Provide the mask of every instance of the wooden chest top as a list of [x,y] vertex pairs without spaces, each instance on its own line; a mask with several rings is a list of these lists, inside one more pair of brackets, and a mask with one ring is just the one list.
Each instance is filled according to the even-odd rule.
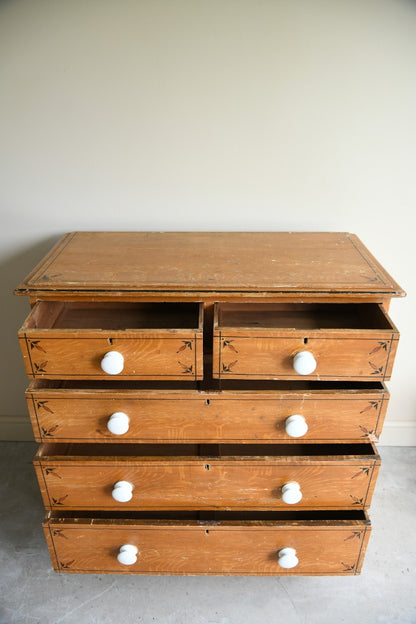
[[378,295],[382,298],[403,296],[404,292],[382,267],[355,235],[347,233],[312,232],[74,232],[64,235],[51,251],[16,289],[16,294],[87,293],[111,292],[126,293],[142,292],[237,293],[293,293],[319,296],[350,293],[357,296]]

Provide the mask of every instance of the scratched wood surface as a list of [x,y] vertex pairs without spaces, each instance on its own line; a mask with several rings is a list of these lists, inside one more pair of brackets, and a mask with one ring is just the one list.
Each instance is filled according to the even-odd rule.
[[[61,572],[136,574],[275,575],[352,575],[360,572],[371,528],[367,519],[353,521],[293,522],[223,522],[215,524],[179,521],[167,523],[104,521],[97,524],[93,521],[60,521],[53,519],[44,521],[44,529],[55,570]],[[288,546],[295,549],[299,562],[294,569],[282,569],[278,563],[279,550]],[[132,544],[138,548],[137,562],[128,566],[119,563],[116,557],[122,544]]]
[[16,290],[17,295],[53,291],[55,295],[66,292],[129,291],[189,291],[272,292],[357,293],[378,293],[386,298],[404,295],[403,291],[355,235],[347,233],[314,232],[116,232],[74,232],[65,235]]

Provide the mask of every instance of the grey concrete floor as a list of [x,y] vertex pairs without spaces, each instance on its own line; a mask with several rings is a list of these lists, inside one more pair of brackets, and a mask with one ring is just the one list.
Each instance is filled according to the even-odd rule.
[[383,463],[370,512],[373,528],[361,577],[196,577],[87,575],[59,575],[53,572],[41,527],[44,512],[31,462],[36,447],[34,443],[0,442],[0,624],[109,624],[120,622],[124,624],[249,624],[253,623],[318,624],[356,623],[363,624],[416,623],[416,587],[414,565],[416,558],[416,534],[414,527],[416,516],[415,471],[416,448],[381,447]]

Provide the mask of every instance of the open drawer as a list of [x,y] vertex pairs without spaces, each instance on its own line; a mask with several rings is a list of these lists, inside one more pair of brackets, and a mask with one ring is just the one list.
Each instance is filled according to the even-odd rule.
[[373,444],[368,442],[355,444],[196,445],[190,444],[168,445],[132,444],[128,445],[80,444],[41,444],[34,460],[37,476],[46,509],[115,510],[147,510],[152,509],[181,510],[226,510],[230,508],[237,510],[328,509],[364,509],[370,505],[380,464],[380,458]]
[[202,358],[203,305],[196,303],[112,303],[52,302],[40,301],[35,305],[18,334],[28,377],[54,379],[101,379],[105,378],[181,380],[185,378],[201,380],[203,373]]
[[390,393],[382,382],[261,381],[229,380],[221,382],[221,390],[198,391],[195,382],[188,382],[191,387],[178,387],[178,382],[98,381],[45,380],[37,379],[32,381],[26,392],[27,403],[36,440],[60,442],[141,443],[212,443],[341,442],[360,442],[366,439],[376,440],[381,432]]
[[367,514],[363,511],[341,512],[266,512],[236,513],[224,512],[206,513],[190,512],[165,514],[155,512],[130,514],[78,513],[64,516],[50,511],[44,521],[44,530],[55,571],[63,572],[144,574],[221,575],[354,575],[360,572],[371,529]]
[[306,376],[311,379],[324,380],[386,380],[390,378],[399,337],[399,332],[381,306],[377,304],[246,304],[216,303],[214,316],[213,377],[218,378],[263,379],[298,379]]

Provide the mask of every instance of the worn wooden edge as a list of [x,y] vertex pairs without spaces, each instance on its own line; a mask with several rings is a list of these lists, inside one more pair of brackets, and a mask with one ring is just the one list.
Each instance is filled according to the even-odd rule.
[[388,354],[387,361],[384,373],[383,380],[389,381],[393,372],[393,367],[397,351],[399,339],[399,334],[397,331],[397,334],[393,334],[393,338],[390,343],[390,348]]
[[362,539],[361,546],[354,573],[355,576],[361,574],[363,564],[365,555],[370,537],[372,528],[370,523],[364,528],[364,534]]
[[[89,504],[83,505],[68,505],[64,503],[50,504],[45,503],[45,511],[53,511],[57,508],[64,513],[81,512],[91,513],[105,511],[109,513],[125,508],[123,503],[117,505],[111,503],[107,504],[93,505]],[[230,509],[229,504],[217,504],[219,505],[208,504],[204,506],[199,503],[182,505],[178,504],[161,503],[157,506],[158,510],[167,512],[172,511],[180,512],[199,511],[212,511],[225,512]],[[324,505],[310,504],[310,505],[298,503],[297,508],[299,512],[318,511],[323,512],[338,511],[368,511],[370,506],[362,504],[351,503],[346,505],[342,504],[336,505]],[[242,504],[233,504],[233,510],[237,512],[242,512],[254,509],[259,512],[277,511],[282,508],[282,504],[277,500],[275,506],[268,504],[252,506],[245,506]],[[129,503],[129,510],[140,512],[152,512],[155,508],[154,504],[148,504],[146,505]]]
[[371,469],[371,473],[370,475],[368,487],[364,502],[364,507],[367,508],[370,506],[376,485],[378,477],[381,464],[381,459],[380,459],[374,463]]
[[[100,374],[81,375],[58,373],[54,374],[50,373],[33,373],[28,370],[27,373],[27,378],[32,379],[55,382],[53,381],[104,381],[108,379],[108,375],[104,373]],[[200,369],[194,375],[183,373],[184,377],[180,377],[179,374],[169,374],[159,375],[158,378],[161,382],[188,382],[189,378],[192,378],[192,381],[202,382],[204,379],[202,363]],[[125,381],[155,381],[155,375],[145,374],[137,374],[125,375],[122,373],[117,376],[117,378],[121,383]],[[198,354],[198,362],[203,361]]]
[[108,570],[99,568],[90,570],[63,568],[55,568],[55,572],[69,574],[85,574],[130,575],[145,576],[149,575],[156,576],[172,576],[195,577],[199,576],[220,577],[237,577],[241,576],[248,577],[280,577],[284,576],[297,577],[332,577],[355,576],[360,573],[354,570],[350,571],[330,572],[295,572],[288,570],[283,571],[283,569],[272,572],[255,572],[249,571],[239,572],[235,571],[229,572],[216,572],[204,571],[200,572],[196,571],[188,572],[174,570],[162,571],[136,571],[128,570],[124,571]]
[[32,365],[30,353],[26,338],[24,333],[19,333],[18,336],[19,345],[21,349],[22,356],[26,374],[29,379],[35,378]]
[[359,572],[351,571],[329,572],[292,572],[289,570],[282,571],[277,570],[273,572],[253,572],[249,571],[239,572],[235,571],[229,572],[213,572],[207,571],[197,572],[199,571],[186,572],[174,570],[162,571],[155,571],[111,570],[102,569],[102,568],[88,570],[64,568],[55,568],[55,572],[67,574],[84,574],[129,575],[146,576],[150,575],[155,576],[172,576],[195,577],[199,576],[220,577],[279,577],[283,576],[298,577],[333,577],[354,576],[359,574]]
[[[327,327],[316,329],[312,328],[280,327],[277,322],[275,327],[267,327],[260,325],[254,325],[246,326],[221,324],[219,320],[221,310],[222,302],[217,302],[214,306],[214,337],[218,337],[221,332],[227,335],[239,334],[249,334],[249,338],[252,331],[255,336],[262,334],[266,337],[293,335],[298,336],[319,337],[327,334],[331,337],[340,337],[350,334],[353,336],[366,334],[368,331],[370,336],[389,333],[397,340],[401,337],[398,329],[382,304],[375,303],[371,304],[380,313],[388,327],[383,329],[367,327],[353,328],[348,327],[342,328],[335,328]],[[244,303],[244,307],[249,307],[249,305]],[[274,305],[270,303],[265,305]]]
[[56,258],[76,234],[76,232],[70,232],[63,235],[44,257],[37,264],[29,274],[25,278],[14,291],[14,294],[19,295],[25,295],[29,294],[31,290],[28,285],[35,279],[37,274],[39,273]]
[[38,418],[38,415],[35,403],[35,399],[34,395],[32,395],[25,393],[26,402],[27,402],[28,411],[35,441],[40,442],[43,440],[43,437]]
[[54,541],[52,535],[52,529],[51,525],[45,522],[44,519],[42,526],[43,526],[43,530],[49,551],[53,568],[56,572],[60,572],[60,567],[59,562],[55,548]]
[[[111,446],[115,444],[127,445],[132,444],[139,444],[143,443],[156,444],[174,445],[178,443],[178,439],[170,439],[162,436],[158,438],[145,438],[136,436],[123,440],[104,439],[98,435],[95,437],[90,436],[87,438],[63,436],[62,437],[54,436],[54,440],[58,443],[89,443],[93,441]],[[186,442],[192,444],[218,444],[219,442],[227,444],[238,444],[244,446],[258,443],[259,438],[249,437],[242,439],[228,438],[208,437],[187,437]],[[305,440],[287,440],[282,436],[270,440],[262,439],[261,444],[272,446],[280,441],[290,446],[297,444],[301,445],[312,444],[323,444],[328,443],[328,438],[316,437],[310,437]],[[350,444],[359,444],[367,439],[373,441],[378,442],[378,435],[375,433],[364,436],[356,437],[331,438],[331,442],[335,444],[349,443]],[[40,434],[33,426],[33,434],[35,441],[40,443],[51,441],[51,436]]]
[[200,290],[162,290],[158,291],[140,290],[116,290],[112,291],[108,289],[81,291],[77,290],[67,291],[57,289],[49,291],[39,289],[28,292],[13,292],[17,295],[28,296],[32,304],[38,301],[74,301],[97,302],[115,301],[134,302],[158,302],[162,300],[176,302],[202,302],[207,303],[244,301],[244,303],[265,301],[278,303],[282,302],[293,303],[302,300],[312,303],[331,303],[335,302],[343,303],[364,302],[387,303],[391,297],[406,296],[380,292],[356,291],[343,291],[335,292],[324,290],[305,291],[301,289],[288,292],[278,290],[272,291],[264,289],[254,290],[223,291],[215,290],[204,291]]
[[36,337],[50,339],[61,339],[70,338],[82,340],[90,338],[97,339],[101,338],[105,339],[109,336],[115,339],[160,339],[166,339],[170,338],[175,339],[189,339],[202,340],[202,330],[196,329],[159,328],[155,329],[138,328],[118,330],[94,328],[65,329],[43,328],[28,328],[23,326],[18,331],[18,337],[26,337],[32,339]]
[[43,503],[46,509],[50,509],[52,507],[52,503],[49,497],[48,489],[46,484],[43,470],[43,466],[37,461],[33,460],[33,464],[38,482],[41,495]]
[[388,407],[390,399],[390,394],[387,390],[386,394],[382,395],[380,408],[378,412],[378,416],[376,425],[374,433],[370,438],[374,442],[379,443],[379,438],[383,430],[384,425]]
[[390,329],[374,329],[370,328],[360,329],[341,328],[333,329],[329,328],[321,329],[310,329],[282,328],[278,327],[274,328],[250,327],[226,327],[222,326],[214,331],[214,339],[227,338],[250,339],[265,338],[263,339],[278,338],[286,338],[303,339],[304,337],[320,339],[325,338],[331,339],[336,338],[353,340],[357,338],[368,338],[368,340],[386,339],[386,337],[392,340],[399,340],[400,334],[392,328]]
[[265,327],[260,325],[256,326],[223,325],[219,323],[219,315],[221,304],[216,304],[214,312],[214,338],[226,337],[251,338],[263,337],[267,338],[293,336],[302,338],[306,335],[310,338],[319,338],[327,335],[331,338],[365,336],[368,334],[370,338],[384,337],[387,335],[391,336],[392,340],[399,340],[400,336],[400,332],[382,306],[375,304],[383,316],[385,321],[388,326],[384,329],[367,327],[355,328],[328,328],[316,329],[312,328],[280,327],[276,321],[276,327]]
[[359,252],[365,259],[376,274],[382,275],[387,282],[391,284],[397,294],[391,296],[395,296],[402,297],[406,296],[406,293],[380,263],[364,244],[359,237],[355,234],[347,233],[347,236]]
[[134,388],[134,382],[125,382],[132,386],[131,388],[117,388],[117,381],[111,382],[115,386],[106,388],[78,387],[80,388],[55,387],[46,380],[32,380],[24,393],[27,399],[35,398],[77,398],[106,399],[112,397],[130,399],[164,400],[168,399],[201,400],[212,398],[218,400],[278,400],[286,398],[290,400],[314,400],[318,398],[329,400],[339,399],[362,400],[371,399],[379,395],[388,399],[390,393],[386,385],[382,382],[373,382],[379,384],[379,388],[362,388],[359,384],[354,388],[319,388],[319,382],[315,382],[317,386],[305,389],[299,389],[295,383],[291,389],[268,388],[264,389],[241,388],[229,389],[223,387],[218,389],[180,388]]
[[[338,466],[344,467],[348,464],[355,465],[367,465],[372,466],[382,461],[379,457],[361,455],[315,456],[300,455],[287,457],[283,456],[276,457],[272,455],[252,456],[239,455],[219,459],[208,455],[191,457],[178,455],[173,458],[169,455],[158,457],[151,456],[139,457],[111,455],[111,449],[106,443],[107,456],[88,456],[74,454],[68,456],[56,455],[34,456],[34,464],[50,468],[54,466],[85,466],[110,467],[115,466],[132,467],[152,464],[153,467],[182,466],[192,466],[207,462],[210,466],[225,467],[235,464],[241,464],[241,467],[246,466],[294,466],[305,464],[309,466],[329,465],[333,467]],[[240,444],[241,447],[247,446]]]

